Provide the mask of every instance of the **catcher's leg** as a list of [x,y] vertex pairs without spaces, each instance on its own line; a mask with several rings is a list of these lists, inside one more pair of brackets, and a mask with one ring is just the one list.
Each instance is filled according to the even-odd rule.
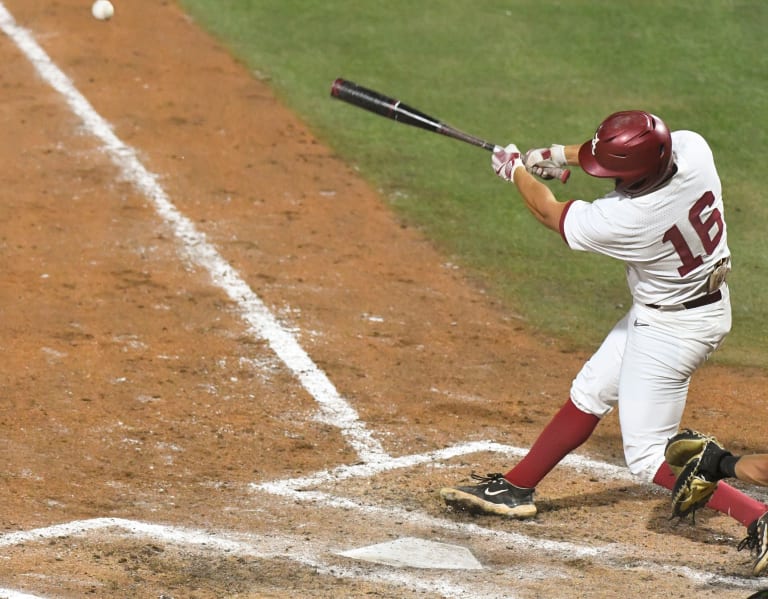
[[[705,506],[732,517],[743,525],[748,526],[768,511],[768,506],[752,498],[724,482],[720,481],[715,492]],[[673,489],[676,477],[665,461],[659,468],[653,479],[654,483],[669,490]]]
[[753,564],[753,574],[756,576],[762,574],[768,567],[768,512],[767,512],[748,527],[747,537],[740,542],[737,548],[740,552],[744,549],[749,549],[755,557]]
[[747,526],[768,511],[768,506],[752,498],[740,491],[721,481],[712,497],[706,505],[707,507],[728,515]]

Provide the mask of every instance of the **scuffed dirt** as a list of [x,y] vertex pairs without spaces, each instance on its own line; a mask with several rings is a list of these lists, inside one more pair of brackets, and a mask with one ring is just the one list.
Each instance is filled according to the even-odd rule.
[[[149,202],[118,170],[57,94],[42,82],[8,37],[0,36],[1,139],[0,287],[3,400],[0,404],[0,494],[5,534],[103,518],[124,519],[86,531],[62,529],[59,534],[4,539],[0,587],[55,597],[425,597],[466,589],[488,598],[503,589],[514,597],[615,597],[641,589],[645,597],[744,597],[758,587],[747,577],[749,557],[734,550],[744,531],[724,516],[704,514],[695,527],[669,522],[667,495],[624,479],[559,467],[537,490],[540,515],[534,522],[509,522],[448,512],[435,491],[479,472],[505,469],[515,457],[482,452],[363,476],[325,480],[289,496],[268,493],[252,484],[309,475],[360,461],[336,427],[317,421],[318,405],[267,345],[249,331],[237,306],[179,251],[180,244]],[[95,22],[86,3],[74,0],[9,0],[5,5],[150,169],[180,212],[191,219],[303,346],[391,456],[414,455],[476,440],[526,447],[567,396],[570,380],[588,355],[564,350],[556,340],[532,333],[511,306],[503,306],[393,215],[384,201],[275,101],[269,90],[195,25],[174,3],[137,0],[120,5],[112,22]],[[685,424],[713,432],[735,449],[766,450],[764,373],[707,365],[694,379]],[[353,562],[337,554],[345,549],[410,535],[468,546],[486,568],[477,572],[412,571]],[[616,418],[611,415],[582,450],[582,455],[620,466],[622,461]],[[719,582],[684,575],[684,568],[717,575]],[[159,529],[131,531],[130,522],[157,524]],[[600,548],[598,554],[580,555],[575,546]],[[329,495],[355,504],[328,505]]]

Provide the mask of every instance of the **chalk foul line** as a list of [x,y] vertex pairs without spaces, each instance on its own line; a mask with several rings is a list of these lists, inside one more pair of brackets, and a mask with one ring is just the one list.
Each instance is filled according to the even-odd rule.
[[224,291],[237,306],[251,334],[266,341],[272,349],[320,406],[320,420],[341,430],[342,434],[364,462],[375,462],[388,457],[380,443],[371,434],[360,420],[356,411],[339,393],[327,376],[310,358],[290,331],[279,323],[262,301],[237,272],[206,239],[205,235],[197,230],[192,221],[177,210],[160,184],[158,176],[144,167],[135,150],[117,137],[108,122],[100,116],[67,76],[57,67],[29,32],[18,26],[11,14],[0,1],[0,28],[17,46],[32,64],[41,78],[62,96],[73,113],[82,121],[84,129],[103,143],[103,149],[120,171],[123,177],[152,202],[157,213],[170,228],[181,245],[181,251],[194,263],[208,272],[214,284]]

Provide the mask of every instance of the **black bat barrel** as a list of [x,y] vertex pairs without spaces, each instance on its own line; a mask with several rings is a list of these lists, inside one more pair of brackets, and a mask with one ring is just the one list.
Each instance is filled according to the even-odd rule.
[[395,99],[347,80],[339,78],[335,80],[331,88],[331,96],[387,118],[424,129],[437,132],[441,129],[442,123],[432,117],[413,108]]

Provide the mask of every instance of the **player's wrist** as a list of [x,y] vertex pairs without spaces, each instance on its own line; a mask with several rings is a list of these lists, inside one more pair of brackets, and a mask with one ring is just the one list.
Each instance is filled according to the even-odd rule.
[[565,150],[565,146],[560,144],[552,144],[549,149],[550,149],[551,160],[555,166],[560,167],[567,166],[568,162],[566,156]]
[[492,167],[497,175],[501,178],[509,182],[514,182],[514,177],[515,171],[522,167],[525,170],[520,151],[515,144],[510,144],[503,148],[497,146],[492,156]]
[[728,453],[719,459],[718,470],[723,477],[730,478],[737,478],[736,471],[736,464],[741,457]]
[[517,183],[516,177],[520,177],[520,173],[528,173],[524,164],[519,158],[510,164],[510,178],[513,183]]

